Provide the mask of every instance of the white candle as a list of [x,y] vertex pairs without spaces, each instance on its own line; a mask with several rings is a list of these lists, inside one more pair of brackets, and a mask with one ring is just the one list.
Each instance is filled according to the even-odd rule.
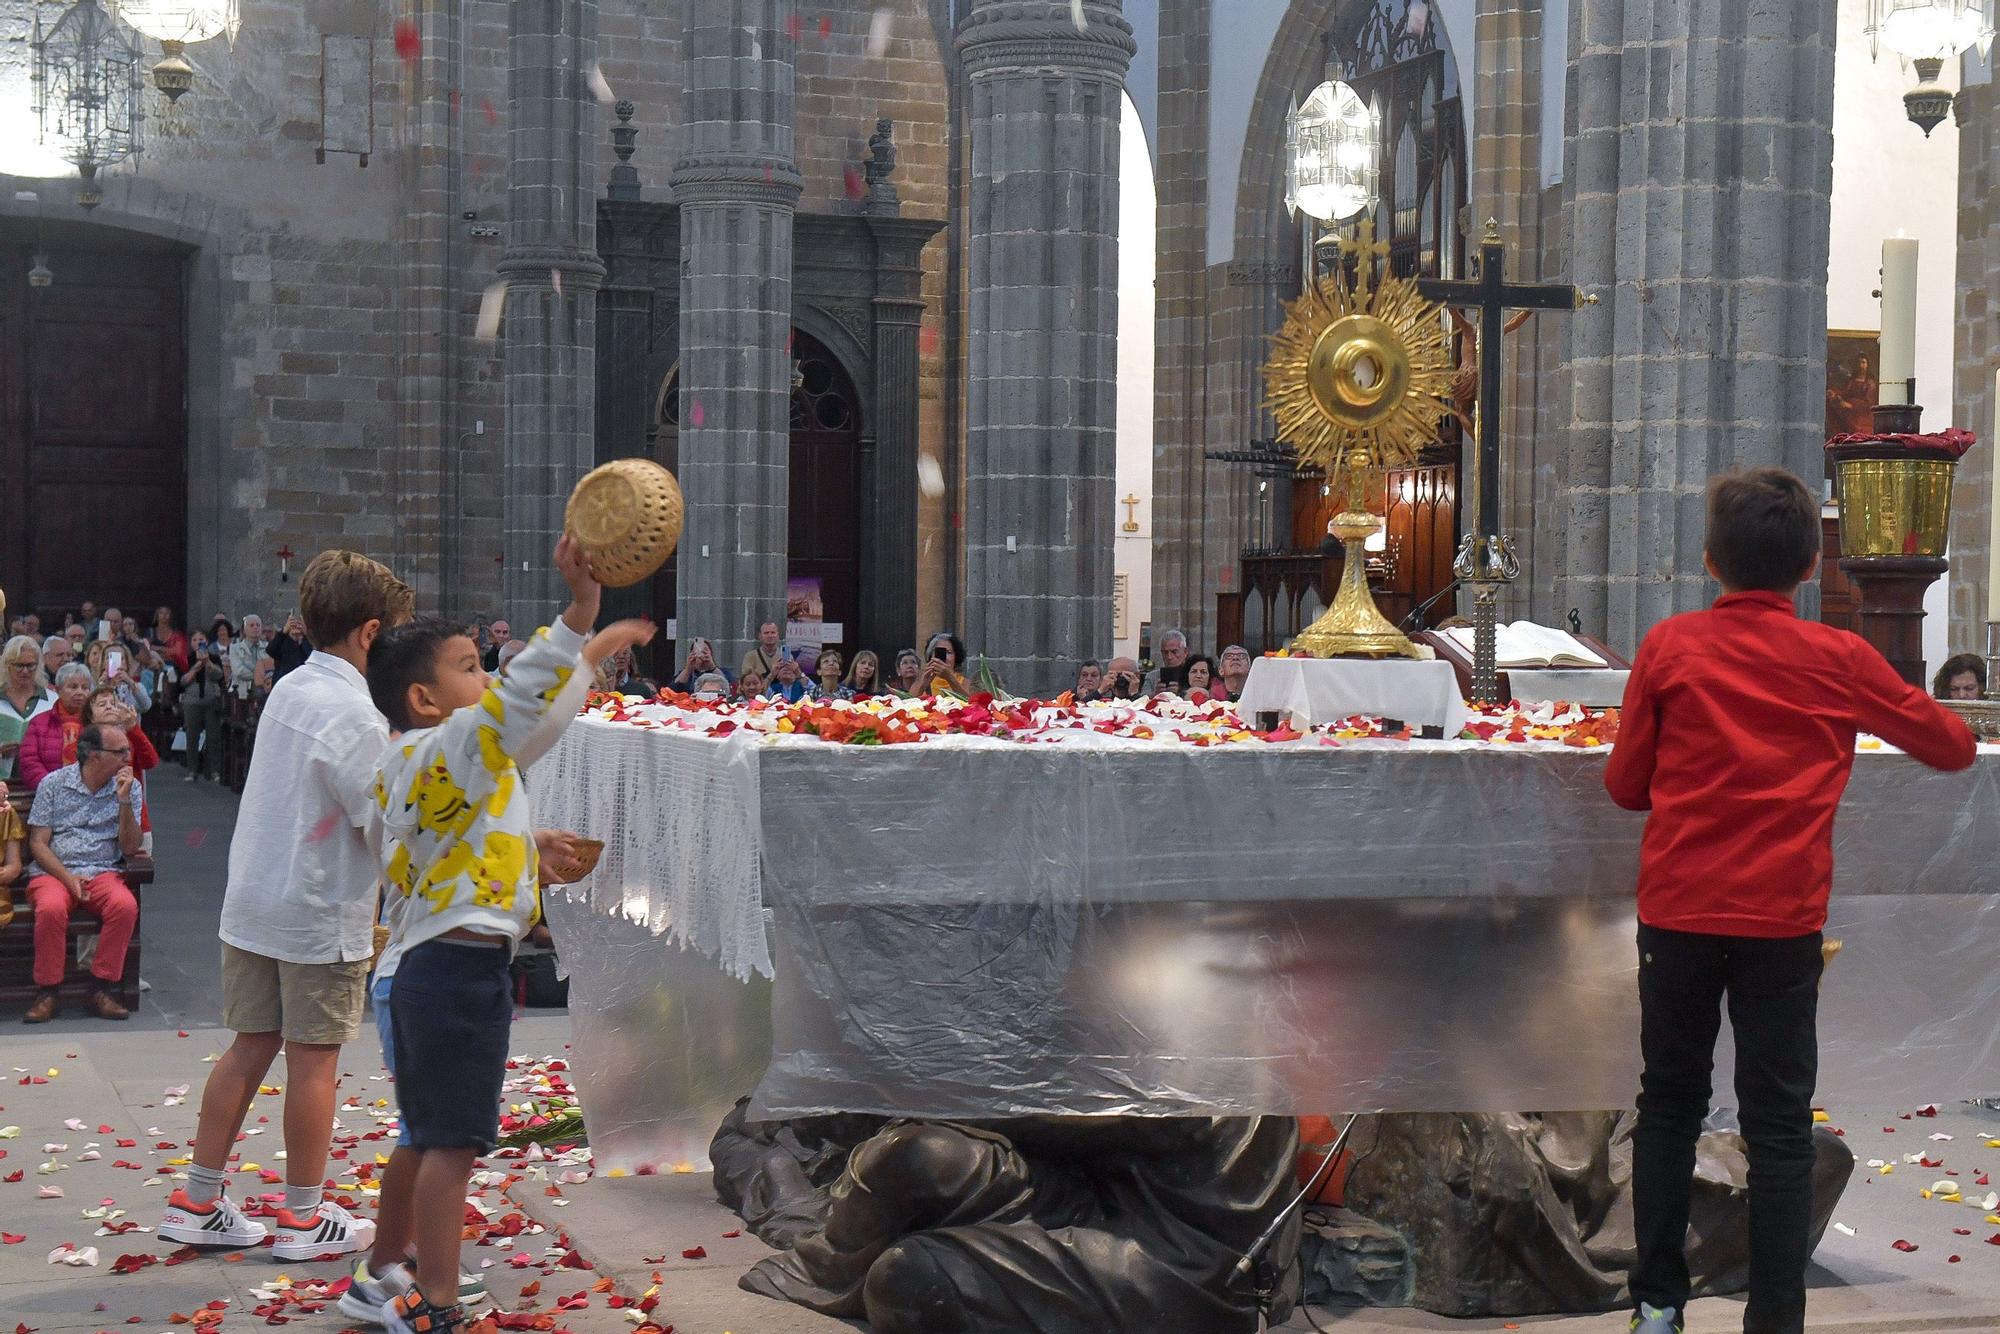
[[1909,383],[1915,372],[1916,297],[1918,242],[1913,238],[1897,237],[1882,241],[1881,329],[1881,364],[1879,370],[1879,402],[1886,404],[1906,404],[1914,402]]
[[1994,433],[1985,444],[1993,486],[1989,501],[1990,512],[1989,561],[1987,596],[1987,621],[2000,623],[2000,370],[1995,370]]

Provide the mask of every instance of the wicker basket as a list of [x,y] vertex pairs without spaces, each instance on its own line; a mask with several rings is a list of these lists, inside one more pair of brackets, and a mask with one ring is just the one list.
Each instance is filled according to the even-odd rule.
[[684,516],[683,497],[672,472],[648,458],[625,458],[601,465],[579,481],[567,505],[564,528],[582,544],[598,580],[607,587],[627,587],[653,575],[673,553],[681,535]]

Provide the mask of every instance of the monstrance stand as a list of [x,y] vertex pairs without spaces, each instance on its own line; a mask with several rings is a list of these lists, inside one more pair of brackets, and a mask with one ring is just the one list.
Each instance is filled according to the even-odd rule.
[[1500,348],[1507,310],[1568,310],[1597,301],[1569,284],[1512,284],[1504,280],[1504,249],[1495,220],[1489,218],[1477,261],[1478,277],[1471,281],[1421,280],[1415,285],[1424,297],[1450,305],[1475,308],[1480,312],[1478,348],[1480,382],[1476,405],[1478,510],[1477,527],[1466,534],[1452,566],[1455,576],[1472,590],[1475,645],[1471,696],[1476,704],[1500,703],[1496,665],[1497,603],[1500,586],[1520,576],[1520,563],[1501,527],[1498,479],[1501,377]]
[[1429,657],[1428,648],[1414,644],[1380,613],[1367,586],[1365,541],[1384,525],[1368,504],[1370,489],[1384,468],[1411,463],[1433,431],[1451,381],[1449,358],[1437,306],[1423,298],[1414,284],[1386,273],[1376,282],[1373,266],[1387,258],[1388,245],[1374,241],[1371,220],[1361,221],[1358,238],[1339,241],[1343,256],[1355,262],[1351,277],[1345,264],[1314,282],[1290,305],[1264,370],[1267,397],[1281,439],[1293,445],[1302,461],[1343,480],[1344,502],[1330,530],[1345,546],[1342,584],[1327,611],[1293,641],[1293,648],[1320,657]]

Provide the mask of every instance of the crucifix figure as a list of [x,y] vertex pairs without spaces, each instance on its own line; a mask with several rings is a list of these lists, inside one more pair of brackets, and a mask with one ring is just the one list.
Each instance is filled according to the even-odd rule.
[[[1477,279],[1466,281],[1425,279],[1417,284],[1422,295],[1450,306],[1477,309],[1479,316],[1476,347],[1479,375],[1476,410],[1478,502],[1476,526],[1467,532],[1454,563],[1454,575],[1473,586],[1475,642],[1473,688],[1475,703],[1499,703],[1495,663],[1496,607],[1499,585],[1519,576],[1519,562],[1501,531],[1499,493],[1501,338],[1535,310],[1566,310],[1595,301],[1570,285],[1508,283],[1504,276],[1504,248],[1494,220],[1489,219],[1480,247]],[[1468,325],[1454,310],[1454,318],[1463,330]],[[1506,317],[1509,310],[1523,312],[1511,321]]]
[[1129,494],[1119,502],[1127,508],[1127,514],[1122,525],[1122,531],[1128,533],[1134,533],[1139,531],[1139,526],[1136,520],[1136,509],[1141,500],[1135,495]]

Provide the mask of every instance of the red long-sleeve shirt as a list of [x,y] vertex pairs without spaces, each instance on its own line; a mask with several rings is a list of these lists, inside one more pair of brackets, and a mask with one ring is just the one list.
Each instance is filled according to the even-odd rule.
[[1900,677],[1869,644],[1850,633],[1798,618],[1789,597],[1762,591],[1723,595],[1708,611],[1678,615],[1654,627],[1640,648],[1626,689],[1619,733],[1605,772],[1605,786],[1618,806],[1651,812],[1643,834],[1638,896],[1639,919],[1651,926],[1694,933],[1775,938],[1810,934],[1824,927],[1832,876],[1832,826],[1853,763],[1856,732],[1870,732],[1932,767],[1959,771],[1975,762],[1976,742],[1964,723]]

